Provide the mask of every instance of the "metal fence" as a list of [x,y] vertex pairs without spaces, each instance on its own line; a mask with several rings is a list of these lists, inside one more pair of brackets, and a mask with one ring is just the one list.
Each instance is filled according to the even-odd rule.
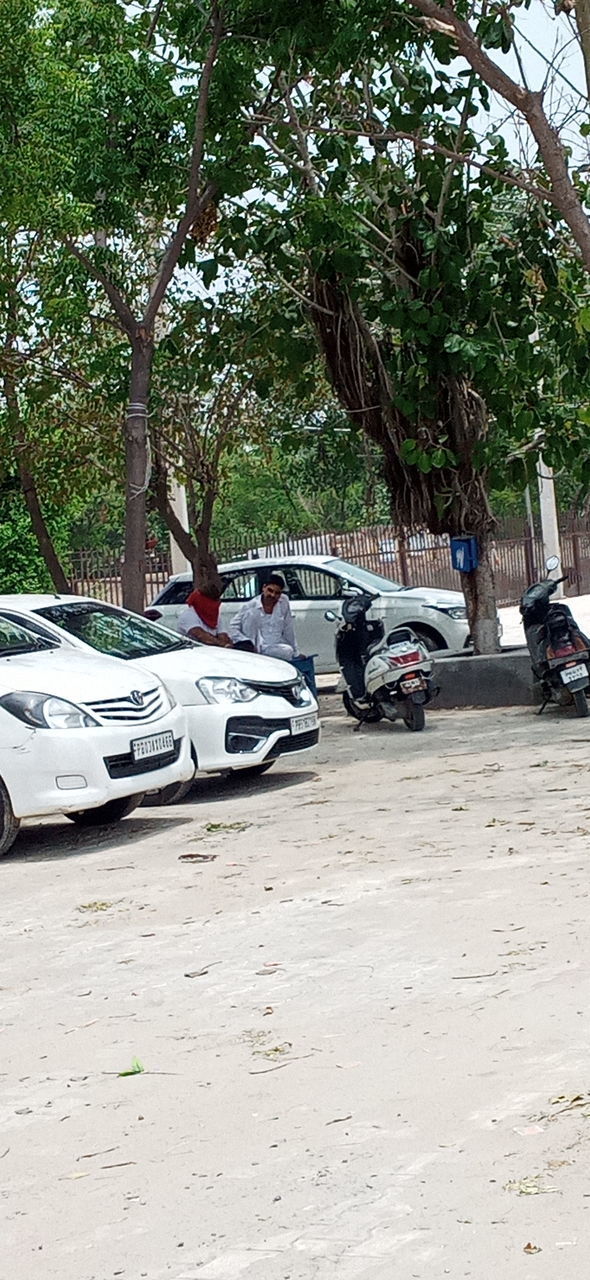
[[[406,586],[425,586],[461,590],[460,576],[451,566],[449,538],[436,536],[424,531],[413,531],[401,536],[392,525],[379,525],[343,532],[311,533],[307,535],[284,535],[263,541],[257,532],[237,542],[218,542],[212,547],[219,564],[259,556],[279,559],[283,556],[333,555],[362,566]],[[526,586],[544,575],[542,538],[538,526],[531,535],[523,522],[512,519],[499,523],[492,549],[498,605],[516,604]],[[91,595],[117,604],[121,604],[121,554],[79,550],[71,555],[70,573],[73,589],[80,594]],[[590,521],[571,515],[563,515],[560,521],[563,572],[570,577],[567,595],[590,593]],[[170,577],[171,570],[170,556],[166,550],[147,553],[145,601],[149,603]]]

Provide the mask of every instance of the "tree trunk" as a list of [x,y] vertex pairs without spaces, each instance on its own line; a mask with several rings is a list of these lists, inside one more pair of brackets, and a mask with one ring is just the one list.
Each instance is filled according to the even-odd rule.
[[499,652],[498,622],[495,595],[494,576],[490,556],[489,541],[481,536],[478,540],[480,557],[478,567],[470,572],[461,575],[470,629],[476,654],[490,654]]
[[72,589],[65,574],[57,554],[42,512],[34,479],[24,461],[22,452],[19,452],[18,461],[19,476],[23,494],[39,549],[47,568],[56,591],[61,594],[69,594]]
[[8,417],[11,425],[20,483],[27,508],[40,553],[45,563],[56,591],[65,594],[70,593],[71,588],[58,557],[41,508],[34,479],[26,463],[26,442],[21,417],[13,359],[12,338],[8,339],[8,349],[5,353],[6,362],[2,379]]
[[583,57],[588,98],[590,99],[590,0],[576,0],[574,15],[578,30]]
[[154,344],[153,333],[140,329],[133,340],[129,401],[124,427],[126,474],[126,517],[124,559],[122,570],[123,604],[130,610],[141,613],[144,607],[145,585],[146,499],[151,469],[148,427],[148,409]]

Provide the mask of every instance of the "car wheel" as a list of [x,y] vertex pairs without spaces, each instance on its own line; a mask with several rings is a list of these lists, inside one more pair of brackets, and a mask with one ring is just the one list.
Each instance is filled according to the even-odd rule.
[[90,826],[111,824],[117,822],[129,814],[143,802],[143,792],[136,795],[114,799],[96,808],[72,812],[65,815],[77,825],[85,827]]
[[231,770],[230,777],[235,780],[238,776],[246,776],[246,778],[252,779],[262,775],[268,771],[274,764],[276,760],[270,760],[257,765],[237,770]]
[[12,845],[18,833],[20,825],[20,821],[14,815],[9,795],[4,783],[0,780],[0,857],[8,852]]
[[179,803],[188,795],[192,788],[194,783],[194,777],[187,781],[172,783],[153,792],[150,792],[144,796],[142,803],[142,807],[161,807]]
[[417,637],[424,645],[430,653],[436,650],[449,648],[444,639],[440,634],[421,627],[421,626],[408,623],[407,625],[411,627]]

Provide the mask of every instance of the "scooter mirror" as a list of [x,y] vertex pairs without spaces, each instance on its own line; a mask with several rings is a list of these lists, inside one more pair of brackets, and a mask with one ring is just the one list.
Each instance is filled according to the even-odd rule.
[[559,568],[559,558],[556,556],[550,556],[546,561],[546,568],[549,573]]
[[331,610],[327,610],[324,614],[325,620],[329,622],[337,622],[337,615]]

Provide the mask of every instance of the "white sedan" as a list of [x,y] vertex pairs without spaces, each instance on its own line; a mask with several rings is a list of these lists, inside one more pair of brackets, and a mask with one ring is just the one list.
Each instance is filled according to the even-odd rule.
[[130,671],[119,661],[59,648],[53,640],[40,638],[14,621],[0,617],[0,856],[11,847],[22,819],[63,813],[80,825],[115,822],[133,810],[147,791],[178,784],[191,777],[193,769],[184,714],[158,679],[144,671]]
[[[247,770],[252,774],[265,771],[281,754],[307,751],[318,743],[320,727],[317,702],[300,674],[286,662],[240,651],[200,645],[132,613],[97,600],[68,595],[0,595],[0,617],[23,624],[66,649],[93,651],[128,661],[135,668],[157,675],[183,706],[188,723],[194,767],[204,773]],[[176,788],[162,794],[164,803],[180,797]]]
[[[220,619],[225,627],[244,602],[260,594],[265,574],[274,569],[284,577],[293,613],[298,644],[303,652],[316,655],[315,664],[319,673],[337,670],[334,652],[334,630],[325,620],[325,611],[330,610],[339,613],[344,594],[351,589],[363,590],[377,596],[368,617],[383,619],[387,631],[399,625],[409,625],[429,649],[460,651],[470,642],[464,596],[459,592],[429,587],[407,588],[389,579],[333,556],[300,554],[296,556],[257,558],[220,565],[219,570],[225,584]],[[172,577],[147,610],[145,615],[171,628],[176,628],[178,618],[192,589],[192,575],[187,573]]]

